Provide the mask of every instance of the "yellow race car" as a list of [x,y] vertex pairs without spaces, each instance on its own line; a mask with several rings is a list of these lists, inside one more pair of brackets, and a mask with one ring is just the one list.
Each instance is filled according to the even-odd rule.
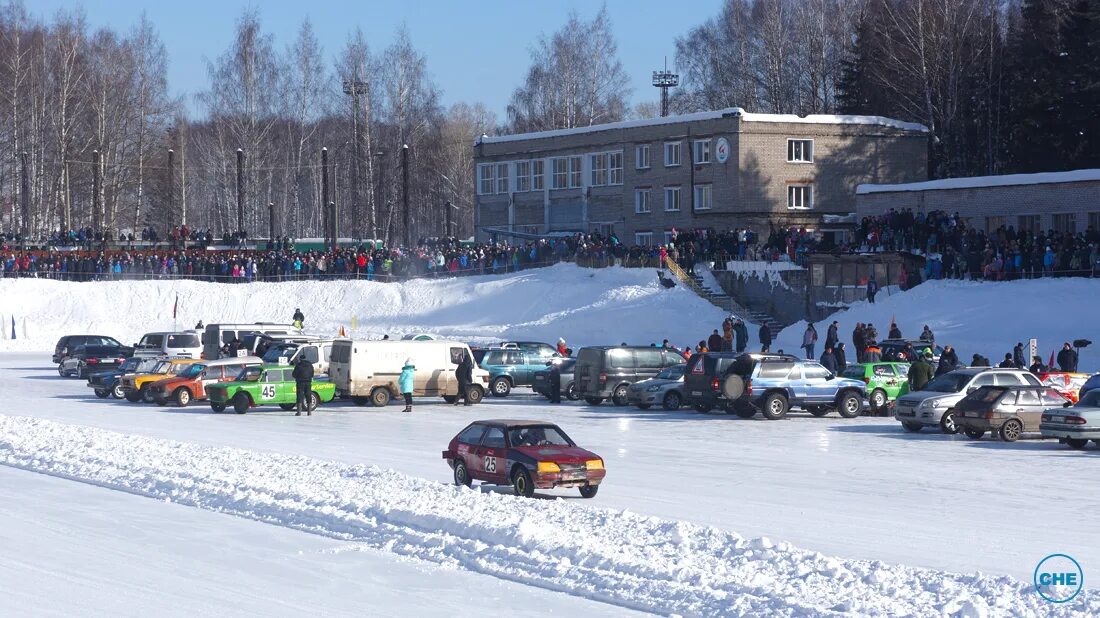
[[185,358],[166,359],[159,362],[151,372],[125,375],[120,379],[120,389],[127,401],[135,403],[144,401],[150,404],[153,400],[150,386],[155,382],[175,376],[189,365],[199,361],[199,359]]

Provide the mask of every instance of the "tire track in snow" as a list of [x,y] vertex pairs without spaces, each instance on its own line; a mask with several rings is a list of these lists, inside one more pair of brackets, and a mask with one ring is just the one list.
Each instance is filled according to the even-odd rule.
[[1100,615],[1100,599],[1087,590],[1070,607],[1050,606],[1027,584],[1006,576],[964,575],[865,561],[836,559],[761,538],[752,540],[714,528],[598,508],[563,500],[532,500],[450,486],[371,466],[351,465],[303,457],[169,441],[37,419],[0,415],[0,464],[359,543],[367,547],[640,610],[666,614],[710,616],[837,616],[841,615],[1054,616]]

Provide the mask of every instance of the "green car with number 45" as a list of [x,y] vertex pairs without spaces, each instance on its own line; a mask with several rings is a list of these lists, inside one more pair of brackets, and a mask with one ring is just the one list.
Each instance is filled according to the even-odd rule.
[[[271,405],[278,405],[284,410],[293,410],[297,404],[296,385],[292,375],[293,367],[282,365],[266,365],[245,368],[233,381],[209,385],[206,389],[212,410],[216,412],[223,412],[230,404],[238,414],[244,414],[252,407]],[[315,410],[319,404],[332,401],[335,396],[335,385],[327,380],[313,379],[308,402],[309,410]]]
[[860,380],[867,384],[866,391],[870,409],[877,414],[882,414],[886,412],[890,402],[909,392],[908,379],[909,363],[897,362],[875,362],[849,365],[842,373],[843,377]]

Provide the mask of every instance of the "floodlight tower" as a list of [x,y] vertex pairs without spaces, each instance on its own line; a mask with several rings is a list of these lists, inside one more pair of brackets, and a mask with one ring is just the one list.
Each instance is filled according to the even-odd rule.
[[679,75],[668,70],[667,67],[667,57],[665,60],[665,68],[662,70],[654,71],[652,77],[652,85],[661,89],[661,117],[669,116],[669,88],[678,87]]

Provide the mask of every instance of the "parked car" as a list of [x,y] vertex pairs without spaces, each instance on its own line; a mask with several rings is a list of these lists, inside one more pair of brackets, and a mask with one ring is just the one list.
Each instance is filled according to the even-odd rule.
[[1042,384],[1056,390],[1068,398],[1071,402],[1075,402],[1079,399],[1081,390],[1089,379],[1089,374],[1054,371],[1039,374],[1038,378]]
[[207,399],[209,387],[217,383],[234,381],[244,368],[261,365],[264,361],[254,356],[249,356],[197,362],[188,366],[176,375],[153,383],[149,388],[153,400],[159,405],[165,405],[170,401],[181,407],[185,407],[195,400],[201,401]]
[[[693,408],[700,413],[708,413],[716,408],[726,409],[728,402],[722,393],[721,382],[732,364],[740,355],[734,352],[709,352],[693,355],[686,364],[690,369],[685,372],[683,393],[684,397],[683,404]],[[780,355],[769,355],[776,358],[784,358],[794,360],[794,356]],[[759,358],[765,355],[754,355]]]
[[1078,399],[1082,399],[1084,395],[1093,390],[1100,389],[1100,373],[1090,376],[1081,387],[1078,393]]
[[76,377],[85,379],[93,372],[112,370],[117,369],[125,359],[123,347],[115,345],[79,345],[58,364],[58,372],[61,377]]
[[1038,432],[1043,414],[1048,408],[1059,407],[1069,403],[1068,399],[1054,389],[1044,386],[1031,386],[1015,385],[997,386],[985,385],[969,393],[954,406],[953,410],[959,430],[972,439],[980,439],[988,432],[1007,442],[1014,442],[1027,432]]
[[495,348],[487,351],[482,360],[480,366],[489,372],[489,392],[496,397],[507,397],[513,388],[532,385],[534,373],[545,368],[548,357],[543,357],[535,351],[527,351],[517,348]]
[[134,346],[134,355],[145,357],[169,356],[178,357],[203,358],[203,347],[201,343],[199,331],[164,331],[146,333]]
[[302,334],[301,330],[296,328],[291,324],[258,322],[249,324],[243,324],[221,323],[207,324],[201,338],[203,349],[203,358],[209,360],[215,360],[222,357],[221,350],[235,339],[240,340],[247,350],[251,350],[250,345],[258,335],[266,334],[273,335]]
[[522,341],[510,341],[501,343],[498,347],[506,349],[517,349],[525,352],[532,356],[544,359],[548,359],[562,356],[552,344],[542,342]]
[[952,408],[968,394],[983,386],[1042,386],[1035,375],[1025,370],[978,367],[970,367],[951,371],[935,378],[920,391],[912,392],[897,399],[895,407],[895,417],[906,431],[915,432],[921,431],[923,427],[939,427],[943,433],[954,434],[959,431]]
[[908,377],[909,363],[897,362],[876,362],[850,365],[841,373],[844,377],[863,381],[866,385],[867,397],[871,410],[876,413],[885,413],[890,403],[909,392]]
[[52,357],[52,362],[59,365],[76,347],[84,345],[99,346],[111,346],[122,348],[126,356],[132,355],[132,350],[122,345],[119,341],[112,337],[99,335],[67,335],[59,338],[58,342],[56,343]]
[[[231,404],[237,414],[245,414],[250,408],[266,405],[277,405],[284,410],[290,410],[295,408],[297,401],[296,383],[293,377],[293,367],[278,365],[253,365],[245,368],[233,380],[209,385],[207,389],[211,407],[214,412],[222,412]],[[309,411],[313,411],[322,403],[331,402],[335,396],[335,385],[326,379],[313,379],[307,407]]]
[[628,389],[627,402],[643,410],[649,409],[654,405],[660,405],[666,410],[674,411],[679,409],[683,401],[683,389],[686,364],[682,364],[666,368],[659,372],[656,377],[632,384]]
[[863,410],[866,384],[862,381],[837,376],[816,361],[759,354],[740,354],[729,367],[720,382],[720,388],[726,402],[726,409],[743,418],[751,418],[759,413],[768,420],[783,419],[791,408],[803,409],[818,417],[824,416],[835,410],[844,418],[853,418],[860,415]]
[[917,339],[887,339],[878,343],[881,350],[881,360],[888,362],[912,362],[914,358],[908,358],[905,350],[907,345],[912,345],[913,351],[916,355],[921,356],[928,350],[932,352],[932,363],[934,367],[938,364],[943,348],[937,345]]
[[299,358],[303,356],[313,364],[316,375],[328,375],[334,339],[318,339],[310,341],[299,341],[272,343],[266,350],[262,356],[264,362],[268,364],[283,364],[292,365],[296,364]]
[[555,424],[537,421],[486,420],[472,423],[453,438],[441,455],[452,469],[455,484],[469,487],[473,480],[496,485],[511,485],[518,496],[531,497],[536,489],[577,488],[583,498],[594,498],[606,474],[603,460],[592,452],[579,447]]
[[578,393],[588,404],[597,405],[610,398],[616,406],[627,406],[627,390],[631,384],[654,377],[664,368],[684,363],[684,357],[676,350],[646,346],[595,346],[582,348],[578,353],[574,370]]
[[116,400],[125,397],[121,387],[121,380],[124,375],[142,372],[151,371],[161,359],[151,358],[132,357],[126,359],[116,369],[92,373],[88,378],[88,387],[93,389],[96,396],[102,399],[113,396]]
[[[329,375],[339,391],[350,398],[358,405],[372,404],[379,407],[387,405],[391,399],[400,397],[397,380],[406,359],[412,359],[415,368],[413,396],[418,397],[441,397],[450,404],[456,401],[459,387],[456,374],[458,363],[471,352],[465,343],[444,340],[422,341],[400,340],[361,340],[339,339],[334,342],[329,369]],[[490,373],[475,365],[472,372],[473,384],[466,394],[471,404],[480,402],[488,386]]]
[[126,400],[132,403],[143,402],[152,403],[153,399],[150,388],[153,383],[176,375],[189,365],[197,362],[201,359],[169,359],[160,361],[149,373],[124,374],[120,380],[120,388]]
[[1092,389],[1070,407],[1052,408],[1045,411],[1041,418],[1039,430],[1042,436],[1054,438],[1074,449],[1083,449],[1090,439],[1100,448],[1100,389]]
[[559,358],[547,361],[545,368],[532,374],[532,382],[531,387],[534,392],[547,397],[550,397],[550,370],[549,366],[553,363],[559,363],[559,385],[561,395],[570,400],[576,400],[580,398],[576,388],[574,369],[577,360],[573,358]]

